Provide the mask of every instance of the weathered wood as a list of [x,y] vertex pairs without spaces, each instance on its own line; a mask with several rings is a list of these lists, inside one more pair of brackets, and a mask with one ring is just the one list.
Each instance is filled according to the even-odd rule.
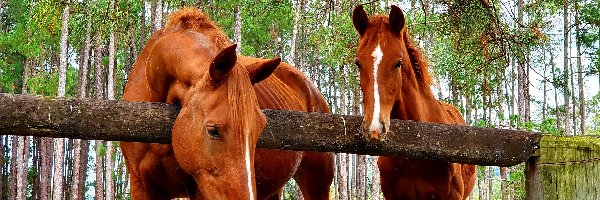
[[[321,113],[310,113],[270,110],[264,110],[268,122],[257,146],[261,148],[313,151],[343,152],[360,154],[398,156],[409,158],[432,159],[481,165],[512,166],[526,161],[539,146],[540,134],[520,131],[459,126],[393,120],[390,127],[391,132],[381,141],[368,140],[361,133],[362,116],[333,115]],[[0,135],[31,135],[36,136],[145,142],[150,143],[170,143],[170,131],[180,107],[161,103],[148,103],[83,99],[61,100],[38,96],[0,94]]]
[[528,199],[544,199],[548,200],[559,199],[600,199],[600,138],[594,137],[571,137],[545,136],[541,139],[539,154],[532,158],[532,162],[528,162],[528,166],[525,173],[530,172],[530,175],[526,174],[531,179],[525,184],[532,186],[527,188]]

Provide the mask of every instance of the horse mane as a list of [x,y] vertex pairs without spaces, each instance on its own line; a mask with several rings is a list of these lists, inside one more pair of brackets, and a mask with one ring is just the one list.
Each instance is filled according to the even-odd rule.
[[216,45],[219,50],[221,50],[232,45],[231,41],[230,41],[228,36],[224,33],[218,25],[210,19],[208,15],[195,8],[191,7],[185,7],[169,15],[169,19],[168,22],[164,28],[165,32],[174,32],[180,30],[190,30],[198,32],[203,34],[210,38],[210,40]]
[[[416,45],[413,39],[410,35],[408,31],[406,24],[402,30],[400,34],[404,43],[410,58],[412,67],[418,82],[422,84],[422,86],[428,94],[433,95],[430,88],[431,84],[431,76],[429,72],[429,64],[427,59],[420,48]],[[369,18],[370,27],[364,35],[373,35],[367,38],[367,42],[371,42],[377,39],[378,34],[382,34],[387,33],[391,34],[391,28],[389,22],[389,17],[386,15],[375,15]]]
[[422,82],[423,86],[427,88],[427,91],[431,92],[429,88],[431,84],[431,76],[429,72],[429,65],[428,61],[426,57],[422,51],[415,43],[413,39],[408,32],[406,25],[403,30],[403,37],[409,56],[412,65],[416,75]]

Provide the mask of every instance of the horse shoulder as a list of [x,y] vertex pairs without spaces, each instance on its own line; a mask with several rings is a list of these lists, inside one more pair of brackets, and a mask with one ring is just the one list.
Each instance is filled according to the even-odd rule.
[[466,124],[465,121],[462,116],[461,112],[454,106],[450,104],[444,102],[440,102],[448,114],[449,118],[448,118],[451,123],[457,125],[464,125]]
[[124,95],[123,99],[129,101],[141,101],[148,102],[161,101],[157,98],[153,97],[151,88],[146,73],[147,61],[150,56],[151,52],[151,47],[155,44],[157,40],[163,36],[163,31],[162,29],[153,33],[147,42],[145,46],[136,60],[132,69],[128,77],[127,83],[125,87]]

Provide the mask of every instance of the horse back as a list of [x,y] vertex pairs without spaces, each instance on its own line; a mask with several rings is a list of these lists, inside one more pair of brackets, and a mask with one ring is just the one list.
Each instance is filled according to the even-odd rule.
[[[282,62],[271,76],[261,82],[254,85],[260,108],[265,109],[290,110],[309,112],[320,112],[327,113],[329,112],[329,108],[324,97],[316,87],[302,72],[286,63]],[[261,59],[249,58],[249,62],[255,62]]]

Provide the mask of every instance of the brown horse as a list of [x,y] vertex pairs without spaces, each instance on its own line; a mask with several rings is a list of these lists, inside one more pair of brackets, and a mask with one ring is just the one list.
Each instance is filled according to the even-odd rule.
[[265,118],[258,108],[283,109],[317,112],[328,112],[328,107],[322,95],[299,71],[283,63],[279,59],[267,60],[236,55],[234,47],[222,30],[205,15],[196,9],[186,8],[172,14],[166,27],[152,35],[136,61],[125,90],[124,99],[129,101],[166,102],[183,106],[172,130],[173,145],[122,142],[121,146],[129,173],[132,199],[169,199],[179,197],[190,197],[194,199],[260,199],[277,198],[286,182],[293,176],[307,199],[328,199],[329,187],[333,179],[333,155],[329,153],[300,152],[260,149],[255,149],[256,142],[265,125]]
[[[428,72],[428,65],[421,52],[412,40],[406,28],[404,15],[398,7],[392,6],[389,16],[377,15],[369,18],[362,6],[358,6],[354,10],[352,17],[353,23],[360,36],[356,54],[356,64],[360,72],[360,85],[362,89],[365,115],[363,120],[365,133],[370,138],[383,140],[388,129],[391,118],[396,119],[465,125],[464,121],[456,108],[448,104],[437,101],[432,94],[430,88],[430,76]],[[475,177],[475,166],[469,165],[426,160],[412,160],[395,157],[385,157],[381,156],[378,162],[381,178],[381,187],[386,199],[466,199],[473,188]]]

